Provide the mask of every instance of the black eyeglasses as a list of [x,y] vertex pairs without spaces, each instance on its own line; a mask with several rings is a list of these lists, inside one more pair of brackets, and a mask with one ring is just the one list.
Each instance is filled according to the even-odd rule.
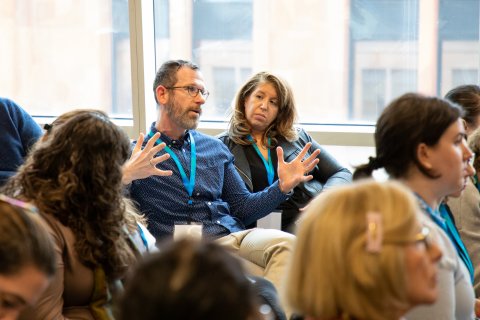
[[208,99],[209,93],[208,91],[204,89],[200,89],[194,86],[178,86],[174,87],[164,87],[167,89],[182,89],[186,90],[191,97],[196,97],[198,94],[200,92],[202,96],[206,101],[207,97]]

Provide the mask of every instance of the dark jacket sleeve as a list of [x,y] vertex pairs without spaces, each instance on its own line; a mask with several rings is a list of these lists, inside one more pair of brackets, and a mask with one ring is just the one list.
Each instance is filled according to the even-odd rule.
[[323,188],[324,190],[334,186],[346,184],[352,182],[352,174],[348,169],[340,165],[337,160],[322,147],[307,133],[303,129],[299,129],[299,138],[297,141],[302,142],[302,148],[307,143],[311,141],[312,145],[310,149],[310,153],[318,149],[321,151],[318,157],[319,162],[312,172],[313,178],[323,184]]

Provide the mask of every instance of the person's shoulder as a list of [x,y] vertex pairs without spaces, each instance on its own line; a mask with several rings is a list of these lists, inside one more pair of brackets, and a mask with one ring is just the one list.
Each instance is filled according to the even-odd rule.
[[295,140],[291,141],[288,142],[286,138],[282,136],[281,139],[285,140],[280,144],[285,143],[290,143],[296,145],[301,144],[299,145],[303,146],[307,143],[312,141],[312,140],[311,136],[307,133],[305,129],[301,127],[295,126],[294,129],[296,133],[296,137]]
[[1,97],[0,98],[0,106],[2,111],[6,113],[13,114],[23,113],[24,111],[19,105],[12,100],[7,98]]
[[236,144],[231,138],[229,134],[228,135],[228,131],[225,131],[220,134],[216,136],[220,141],[230,149],[234,147]]
[[40,212],[39,215],[42,224],[49,233],[54,240],[55,241],[55,245],[61,248],[64,248],[66,244],[68,238],[74,238],[73,233],[70,227],[64,225],[55,217],[53,215]]
[[225,143],[226,142],[230,140],[229,133],[228,135],[228,131],[225,131],[221,133],[217,135],[216,134],[216,138],[220,139],[221,141]]
[[430,229],[430,236],[433,241],[439,246],[442,251],[442,257],[439,266],[444,269],[455,270],[458,268],[458,254],[452,242],[449,237],[444,230],[433,221],[426,213],[422,212],[417,215],[418,218],[421,224],[426,227]]
[[2,107],[3,108],[7,109],[11,112],[22,113],[26,113],[26,111],[16,102],[8,98],[2,97],[0,97],[0,104]]
[[302,127],[297,127],[299,126],[295,127],[296,133],[297,131],[297,136],[300,138],[310,138],[310,136],[306,130]]

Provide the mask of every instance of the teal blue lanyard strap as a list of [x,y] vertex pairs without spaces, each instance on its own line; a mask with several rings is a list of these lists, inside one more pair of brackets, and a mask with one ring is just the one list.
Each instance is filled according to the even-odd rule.
[[455,225],[449,208],[446,204],[442,203],[439,208],[440,213],[445,220],[446,227],[445,231],[450,238],[454,245],[457,251],[459,256],[466,266],[469,272],[472,284],[474,280],[474,268],[468,252],[461,238]]
[[435,210],[428,205],[419,195],[415,193],[420,203],[421,208],[426,212],[439,227],[444,230],[447,235],[450,239],[455,248],[460,259],[464,263],[468,270],[471,278],[473,284],[474,270],[473,265],[470,258],[468,253],[461,239],[450,215],[449,215],[447,206],[443,203],[440,205],[438,210]]
[[[189,131],[190,144],[191,148],[190,171],[190,178],[188,179],[186,174],[179,159],[176,154],[172,151],[170,147],[165,146],[165,150],[171,157],[174,161],[181,175],[182,181],[186,189],[189,196],[192,197],[193,192],[195,184],[196,174],[196,148],[194,139],[192,134]],[[154,143],[157,145],[165,141],[160,138]],[[154,135],[151,131],[148,135],[149,139]],[[191,199],[187,202],[190,204],[193,204]]]
[[270,149],[271,140],[272,139],[268,138],[268,149],[267,147],[268,153],[268,160],[265,160],[257,145],[254,141],[253,137],[250,135],[247,136],[248,140],[254,142],[253,146],[255,150],[261,159],[265,167],[267,173],[267,177],[268,183],[270,186],[273,182],[274,176],[274,170],[271,158]]

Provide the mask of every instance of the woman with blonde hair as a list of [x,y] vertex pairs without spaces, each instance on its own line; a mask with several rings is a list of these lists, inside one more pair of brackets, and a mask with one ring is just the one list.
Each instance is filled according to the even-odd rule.
[[433,303],[438,296],[437,279],[437,263],[442,255],[437,245],[429,241],[429,229],[422,226],[417,218],[419,209],[415,199],[406,188],[395,182],[380,183],[372,181],[365,181],[327,191],[313,200],[300,221],[297,233],[297,241],[287,280],[286,300],[294,310],[308,319],[331,320],[335,319],[398,320],[409,310],[416,305]]
[[233,107],[233,114],[227,131],[219,136],[220,140],[230,149],[235,159],[235,166],[250,192],[262,191],[278,179],[277,168],[278,159],[276,153],[270,151],[278,146],[282,147],[284,151],[284,160],[288,162],[294,159],[309,142],[311,145],[305,157],[317,153],[318,163],[308,174],[312,176],[311,180],[301,183],[294,188],[292,195],[277,208],[282,214],[281,230],[292,233],[297,219],[301,211],[309,202],[312,198],[321,192],[335,186],[351,182],[351,172],[342,166],[304,130],[294,126],[296,115],[296,106],[293,93],[288,83],[279,77],[267,72],[259,72],[252,76],[239,90],[236,95]]

